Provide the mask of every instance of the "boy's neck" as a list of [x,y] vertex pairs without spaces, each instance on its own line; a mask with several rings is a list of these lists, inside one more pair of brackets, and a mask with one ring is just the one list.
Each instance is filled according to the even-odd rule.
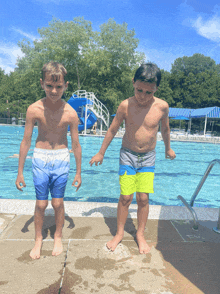
[[148,101],[146,101],[146,104],[139,104],[137,99],[136,98],[134,94],[134,100],[137,106],[141,108],[147,108],[151,106],[154,102],[155,101],[155,97],[154,96]]
[[57,101],[54,103],[52,101],[51,102],[49,98],[48,100],[46,96],[43,100],[44,105],[48,108],[52,110],[57,110],[63,106],[63,100],[61,99]]

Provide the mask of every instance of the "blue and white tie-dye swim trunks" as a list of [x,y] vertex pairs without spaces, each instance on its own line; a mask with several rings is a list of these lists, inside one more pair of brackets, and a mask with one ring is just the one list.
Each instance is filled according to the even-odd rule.
[[37,148],[34,148],[34,151],[32,161],[33,178],[36,194],[37,200],[47,200],[49,192],[50,191],[52,198],[63,198],[69,174],[70,164],[70,157],[68,148],[54,150],[50,150]]

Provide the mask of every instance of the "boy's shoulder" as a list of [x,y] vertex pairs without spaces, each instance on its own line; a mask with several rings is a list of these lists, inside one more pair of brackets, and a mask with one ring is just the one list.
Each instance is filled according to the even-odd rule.
[[29,112],[37,111],[38,109],[43,108],[43,99],[41,99],[35,102],[30,105],[29,106],[27,110]]
[[74,116],[78,114],[77,113],[73,107],[68,103],[64,101],[64,110],[69,114]]
[[128,104],[128,102],[130,98],[128,98],[124,100],[119,104],[118,108],[121,110],[125,109],[124,110],[127,108]]
[[154,96],[155,102],[153,103],[159,107],[164,109],[168,109],[169,107],[168,103],[165,101],[159,98],[155,97]]

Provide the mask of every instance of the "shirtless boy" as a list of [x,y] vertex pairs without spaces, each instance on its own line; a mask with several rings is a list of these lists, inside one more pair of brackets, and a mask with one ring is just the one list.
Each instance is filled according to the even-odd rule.
[[61,98],[69,83],[64,81],[67,72],[63,65],[56,62],[49,62],[42,67],[42,79],[40,79],[41,86],[45,92],[46,97],[30,105],[27,109],[24,136],[20,146],[18,173],[16,181],[16,188],[21,191],[26,185],[24,180],[23,171],[26,157],[31,144],[31,138],[35,122],[38,122],[38,136],[36,142],[32,160],[33,176],[36,194],[36,202],[34,218],[35,228],[35,245],[30,254],[31,258],[36,259],[40,258],[40,253],[43,239],[42,232],[42,228],[45,210],[48,204],[48,195],[50,190],[52,198],[52,203],[55,213],[56,230],[54,236],[54,247],[52,253],[53,257],[59,255],[63,250],[61,238],[62,238],[62,230],[64,223],[64,206],[63,199],[69,172],[70,164],[70,156],[68,148],[67,135],[68,125],[70,125],[70,131],[72,143],[72,149],[75,157],[76,165],[76,173],[72,185],[79,189],[81,185],[81,148],[78,136],[78,118],[77,114],[73,108]]
[[125,121],[125,133],[123,137],[120,155],[119,179],[121,192],[117,210],[117,232],[114,238],[107,243],[107,248],[113,252],[122,239],[124,234],[124,228],[128,213],[129,206],[133,198],[134,192],[136,192],[136,197],[138,208],[137,212],[138,226],[136,236],[140,254],[145,254],[149,252],[150,248],[144,237],[145,226],[148,218],[149,208],[149,193],[154,193],[153,185],[155,162],[155,148],[157,140],[157,132],[161,121],[161,131],[165,147],[165,157],[172,159],[176,157],[175,153],[170,147],[170,135],[169,120],[168,116],[169,110],[168,104],[164,101],[153,96],[160,84],[161,74],[159,69],[155,64],[147,63],[140,66],[136,72],[133,80],[134,92],[134,96],[123,101],[119,106],[115,117],[111,125],[106,134],[99,152],[90,160],[90,165],[95,164],[95,165],[102,164],[105,153],[109,145],[116,134],[123,120]]

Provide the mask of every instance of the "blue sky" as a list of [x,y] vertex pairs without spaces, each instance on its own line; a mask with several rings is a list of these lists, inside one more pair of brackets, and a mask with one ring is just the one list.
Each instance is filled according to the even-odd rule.
[[39,39],[38,28],[45,27],[55,17],[63,21],[70,21],[75,17],[82,16],[87,20],[91,21],[94,30],[99,30],[99,26],[110,18],[114,18],[116,22],[121,24],[125,21],[128,25],[128,29],[134,29],[136,33],[136,37],[140,40],[138,50],[144,52],[147,60],[154,62],[161,68],[170,71],[172,64],[176,58],[184,56],[191,56],[195,53],[200,53],[209,56],[215,60],[217,64],[220,63],[220,3],[212,0],[196,0],[182,1],[174,0],[160,1],[156,0],[152,1],[142,0],[19,0],[15,1],[9,0],[1,1],[0,10],[1,27],[0,32],[0,66],[7,74],[15,68],[17,56],[22,56],[22,53],[17,44],[20,39],[27,38],[31,40]]

